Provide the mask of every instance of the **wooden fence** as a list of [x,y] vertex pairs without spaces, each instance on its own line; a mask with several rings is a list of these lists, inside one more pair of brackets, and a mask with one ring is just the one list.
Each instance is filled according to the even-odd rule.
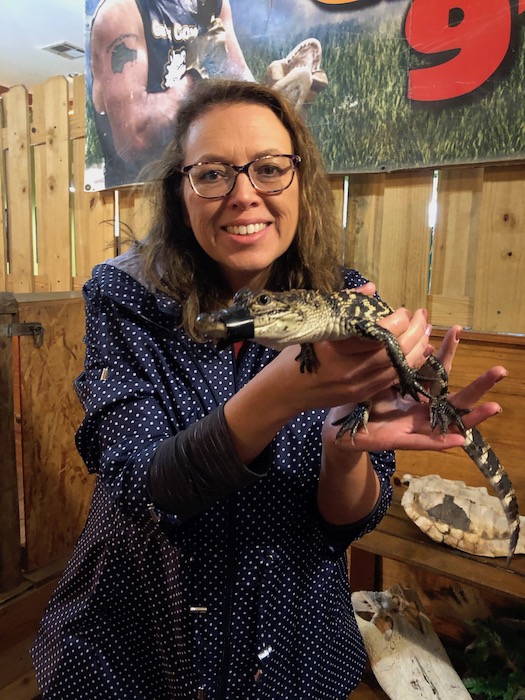
[[[394,306],[429,307],[434,325],[445,325],[455,321],[482,332],[525,333],[525,165],[449,169],[437,172],[437,216],[434,228],[429,225],[429,208],[436,183],[434,170],[332,177],[333,186],[342,220],[342,256],[376,283],[384,298]],[[2,95],[2,120],[1,139],[4,167],[0,169],[0,193],[6,205],[0,213],[0,291],[23,292],[60,292],[80,289],[95,264],[119,251],[119,230],[130,226],[139,236],[144,229],[144,203],[139,192],[132,195],[129,187],[117,191],[83,192],[85,112],[83,75],[69,82],[63,77],[53,77],[34,91],[30,105],[26,88],[18,85]]]
[[[83,308],[80,290],[95,264],[123,250],[121,231],[131,229],[139,235],[145,231],[147,206],[139,189],[83,192],[85,132],[84,80],[81,75],[70,82],[62,77],[52,78],[29,94],[23,86],[14,87],[0,97],[0,292],[0,432],[4,457],[0,474],[0,523],[3,535],[0,545],[0,698],[34,698],[37,692],[28,651],[44,606],[85,519],[93,484],[74,446],[74,432],[82,417],[71,383],[82,367]],[[525,497],[525,478],[521,469],[523,406],[525,379],[521,357],[525,341],[502,334],[525,334],[525,165],[502,166],[331,177],[341,224],[341,259],[372,279],[391,306],[427,307],[435,327],[460,323],[479,332],[498,334],[467,339],[452,379],[460,387],[473,377],[474,371],[499,361],[511,368],[511,380],[498,385],[494,398],[503,404],[507,418],[486,434],[506,464],[522,501]],[[457,478],[473,469],[456,459],[436,462],[433,455],[404,453],[399,466],[416,474],[439,469],[443,476]],[[30,337],[11,341],[5,330],[11,321],[41,321],[46,330],[44,347],[36,349]],[[429,207],[436,207],[437,215],[434,226],[429,220]],[[17,441],[13,440],[13,424],[17,424]]]

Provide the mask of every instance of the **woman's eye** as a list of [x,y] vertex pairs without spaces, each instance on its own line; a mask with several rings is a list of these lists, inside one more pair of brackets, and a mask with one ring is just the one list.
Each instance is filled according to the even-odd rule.
[[282,172],[280,168],[277,165],[267,164],[260,167],[257,172],[257,176],[264,178],[271,178],[280,176]]
[[226,177],[226,172],[216,169],[213,170],[209,170],[204,172],[199,175],[199,180],[203,182],[215,182]]

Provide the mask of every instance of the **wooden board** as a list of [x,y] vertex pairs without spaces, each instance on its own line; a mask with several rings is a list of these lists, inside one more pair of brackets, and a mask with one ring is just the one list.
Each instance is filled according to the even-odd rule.
[[416,591],[421,602],[437,633],[442,637],[460,644],[467,644],[472,634],[469,622],[475,619],[500,616],[519,616],[525,608],[514,599],[479,586],[474,586],[451,577],[429,572],[409,564],[385,558],[382,563],[382,585],[385,590],[396,583]]
[[13,398],[14,386],[13,376],[14,358],[12,339],[8,335],[8,326],[17,320],[18,305],[12,294],[0,293],[0,443],[2,447],[2,457],[0,473],[0,594],[16,587],[21,579],[21,555],[18,498],[18,488],[14,426],[14,402]]
[[405,306],[411,309],[422,308],[426,303],[429,273],[430,229],[428,222],[428,207],[432,191],[432,171],[417,173],[399,173],[350,177],[349,212],[347,232],[346,263],[357,268],[368,278],[375,283],[382,297],[393,307]]
[[114,221],[116,214],[114,207],[114,195],[113,191],[91,192],[84,192],[85,140],[84,130],[85,114],[85,85],[83,76],[78,76],[73,82],[72,122],[70,124],[70,133],[72,140],[72,183],[74,187],[72,198],[73,280],[72,289],[80,290],[85,281],[91,277],[92,267],[116,254],[116,243],[114,233]]
[[[5,207],[1,205],[0,210],[0,292],[6,289],[7,279],[7,257],[8,255],[6,233],[5,228],[6,224],[5,213]],[[3,127],[4,117],[4,107],[2,99],[0,97],[0,202],[6,202],[6,180],[4,152],[4,131]]]
[[29,651],[37,632],[39,622],[50,597],[58,582],[57,575],[38,587],[28,591],[0,606],[0,700],[30,700],[37,697],[35,691],[37,687]]
[[[430,540],[408,517],[399,503],[395,503],[377,528],[352,545],[351,564],[354,550],[365,550],[383,558],[383,567],[385,559],[391,559],[412,567],[420,568],[432,575],[445,576],[463,584],[490,591],[494,595],[506,596],[513,599],[515,605],[525,605],[525,556],[517,556],[513,558],[510,567],[506,566],[504,558],[488,558],[470,555]],[[382,590],[384,580],[376,581],[376,590]],[[354,563],[359,560],[353,559]]]
[[42,143],[34,147],[35,169],[38,176],[35,180],[36,224],[36,243],[38,254],[38,274],[37,291],[70,291],[72,282],[72,260],[70,206],[70,186],[71,182],[69,150],[68,83],[64,76],[49,79],[43,86],[38,88],[34,111],[35,117],[42,126],[45,138]]
[[84,356],[83,336],[85,323],[82,298],[78,295],[74,298],[63,298],[23,301],[19,300],[21,321],[39,321],[45,328],[44,344],[42,348],[35,348],[30,337],[20,338],[21,386],[21,406],[26,527],[26,544],[27,570],[32,571],[62,556],[72,548],[84,524],[94,482],[77,452],[74,442],[74,434],[83,417],[82,409],[74,391],[73,382],[82,369]]
[[30,119],[27,90],[22,86],[16,86],[2,96],[7,119],[7,144],[6,171],[8,182],[7,194],[10,273],[6,282],[6,289],[15,292],[32,292],[34,287],[32,224],[32,183],[30,145]]
[[483,195],[480,206],[480,228],[475,266],[476,272],[473,317],[472,327],[490,332],[502,332],[525,333],[525,263],[523,230],[525,226],[525,166],[519,165],[513,167],[485,169]]
[[[451,299],[470,299],[474,294],[474,284],[476,273],[475,261],[478,247],[480,203],[482,194],[484,174],[484,168],[461,168],[441,171],[438,175],[437,210],[436,223],[434,227],[431,284],[432,295],[446,296]],[[471,326],[471,318],[464,320],[454,320]]]

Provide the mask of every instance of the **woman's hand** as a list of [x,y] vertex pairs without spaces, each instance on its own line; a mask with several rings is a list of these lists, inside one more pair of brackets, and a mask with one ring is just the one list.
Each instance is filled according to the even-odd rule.
[[[332,423],[346,415],[353,409],[352,405],[340,406],[331,410],[325,422],[323,430],[323,443],[326,448],[332,443],[338,443],[340,448],[361,451],[373,451],[402,449],[421,450],[427,449],[439,451],[464,444],[464,439],[457,427],[451,425],[446,435],[442,435],[438,429],[431,431],[428,400],[423,397],[419,403],[408,397],[402,397],[393,388],[379,392],[372,399],[368,425],[366,430],[362,428],[358,431],[353,440],[347,435],[336,441],[335,437],[339,428]],[[448,398],[455,407],[471,411],[463,417],[463,422],[467,428],[473,427],[500,411],[500,405],[494,402],[487,402],[474,406],[499,381],[507,375],[506,369],[498,365],[487,371],[467,386]],[[458,343],[460,327],[454,326],[446,335],[437,356],[444,365],[449,372]]]
[[[379,482],[366,453],[373,451],[394,450],[429,450],[440,451],[450,448],[464,445],[465,440],[456,426],[451,425],[446,435],[431,430],[428,400],[423,397],[419,403],[410,397],[403,397],[395,390],[389,387],[372,397],[369,419],[366,429],[360,428],[354,436],[347,433],[337,439],[339,428],[333,423],[353,411],[355,404],[349,404],[331,409],[324,423],[322,435],[323,447],[323,458],[318,490],[318,505],[320,512],[327,521],[337,525],[356,521],[371,511],[379,495]],[[462,419],[466,428],[473,427],[500,411],[500,406],[494,402],[477,403],[495,384],[507,375],[505,368],[498,365],[485,372],[467,386],[448,398],[455,407],[462,409],[472,409]],[[443,363],[446,369],[450,369],[459,338],[460,327],[453,327],[446,335],[437,356]]]

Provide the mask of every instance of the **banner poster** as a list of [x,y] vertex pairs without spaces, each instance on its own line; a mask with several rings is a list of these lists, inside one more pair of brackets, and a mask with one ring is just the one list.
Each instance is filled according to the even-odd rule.
[[85,0],[86,34],[86,190],[99,190],[144,180],[144,166],[158,155],[172,136],[171,124],[178,105],[197,80],[226,75],[265,83],[285,92],[305,117],[318,142],[328,170],[333,173],[375,172],[516,160],[525,158],[525,0],[250,0],[102,0]]

